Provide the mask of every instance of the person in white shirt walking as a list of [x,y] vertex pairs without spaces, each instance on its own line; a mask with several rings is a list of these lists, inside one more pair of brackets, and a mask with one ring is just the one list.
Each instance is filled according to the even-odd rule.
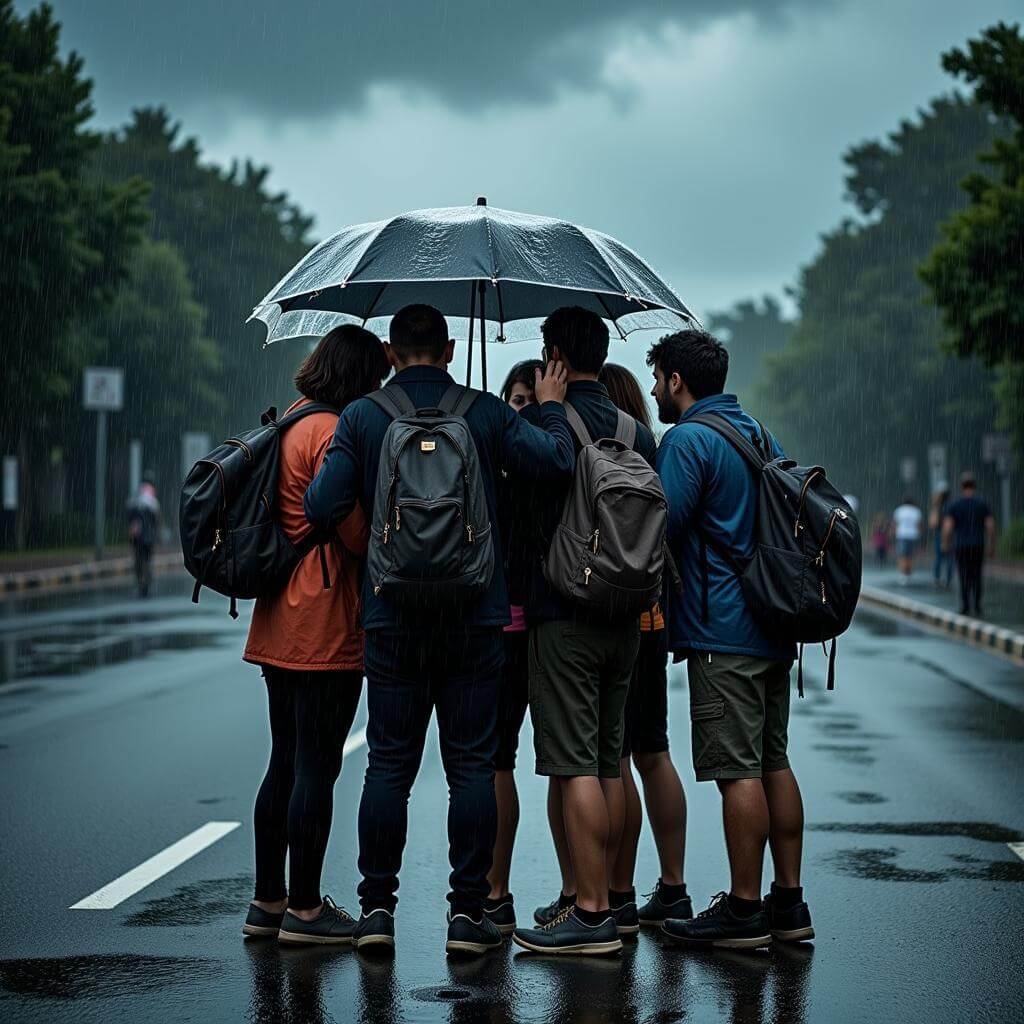
[[892,528],[895,544],[901,584],[905,586],[909,584],[914,559],[921,537],[924,519],[922,511],[908,494],[894,511],[892,518]]

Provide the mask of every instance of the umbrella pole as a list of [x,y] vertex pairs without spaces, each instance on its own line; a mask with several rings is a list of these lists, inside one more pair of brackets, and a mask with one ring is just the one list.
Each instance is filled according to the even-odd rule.
[[471,381],[475,320],[476,282],[471,282],[471,297],[469,319],[466,378],[466,387],[471,387]]
[[487,391],[487,366],[486,343],[486,326],[485,303],[486,287],[485,282],[479,281],[480,305],[480,333],[481,355],[482,390]]

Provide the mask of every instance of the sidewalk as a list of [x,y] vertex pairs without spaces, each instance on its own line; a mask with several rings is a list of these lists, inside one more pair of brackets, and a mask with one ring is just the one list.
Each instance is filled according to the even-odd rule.
[[963,638],[984,647],[990,648],[1019,660],[1024,659],[1024,580],[1014,572],[999,571],[998,575],[986,573],[982,599],[984,619],[960,615],[958,583],[955,574],[950,590],[936,588],[929,566],[923,565],[912,574],[909,584],[903,584],[896,568],[878,569],[865,565],[861,595],[862,604],[878,607]]
[[[79,552],[41,554],[33,559],[30,553],[10,559],[5,558],[0,569],[0,598],[62,587],[75,587],[106,579],[128,578],[134,575],[134,560],[130,553],[98,561],[84,560]],[[160,551],[153,555],[152,566],[154,572],[159,573],[183,568],[181,551]],[[10,569],[12,563],[18,568]]]

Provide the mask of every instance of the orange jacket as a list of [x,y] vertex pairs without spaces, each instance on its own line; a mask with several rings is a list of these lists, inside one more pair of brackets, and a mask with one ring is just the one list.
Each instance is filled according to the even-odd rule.
[[[338,528],[338,537],[326,546],[327,564],[332,586],[325,591],[318,551],[313,549],[296,568],[285,588],[272,598],[256,600],[243,660],[293,670],[355,670],[363,667],[363,632],[359,622],[359,564],[368,546],[369,528],[359,505]],[[276,512],[287,536],[295,543],[310,529],[303,508],[303,495],[319,468],[335,431],[338,417],[328,413],[315,413],[297,422],[282,435]],[[303,398],[290,407],[289,412],[308,401]]]

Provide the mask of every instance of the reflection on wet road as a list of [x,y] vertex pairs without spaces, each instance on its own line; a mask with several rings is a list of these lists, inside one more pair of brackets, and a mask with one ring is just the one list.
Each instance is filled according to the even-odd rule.
[[[824,663],[808,652],[806,700],[794,701],[791,728],[794,763],[804,788],[808,818],[805,883],[819,936],[817,942],[751,953],[693,954],[644,932],[614,959],[543,959],[506,949],[478,960],[446,961],[443,955],[446,791],[435,741],[431,740],[410,806],[410,841],[402,870],[396,956],[378,960],[344,949],[290,949],[240,936],[240,922],[252,886],[251,805],[269,749],[259,673],[238,660],[246,621],[232,622],[218,598],[191,605],[185,581],[164,578],[148,603],[116,588],[62,600],[46,597],[0,608],[4,680],[0,685],[0,802],[5,812],[0,877],[0,1020],[85,1021],[415,1022],[736,1022],[755,1024],[889,1020],[919,1022],[1020,1020],[1024,966],[1019,923],[1024,903],[1024,806],[1019,795],[1024,756],[1024,672],[1011,664],[880,615],[861,615],[842,644],[838,690],[823,690]],[[691,799],[687,883],[699,905],[726,885],[717,794],[691,780],[685,672],[672,671],[671,741]],[[513,882],[520,918],[552,897],[558,883],[545,822],[543,782],[530,772],[531,737],[525,726],[518,775],[523,811]],[[72,911],[67,908],[213,820],[243,823],[109,910]],[[347,756],[336,791],[336,822],[325,869],[325,890],[354,910],[355,815],[366,757],[362,746]],[[637,889],[651,889],[658,871],[653,845],[645,832],[638,862]]]

